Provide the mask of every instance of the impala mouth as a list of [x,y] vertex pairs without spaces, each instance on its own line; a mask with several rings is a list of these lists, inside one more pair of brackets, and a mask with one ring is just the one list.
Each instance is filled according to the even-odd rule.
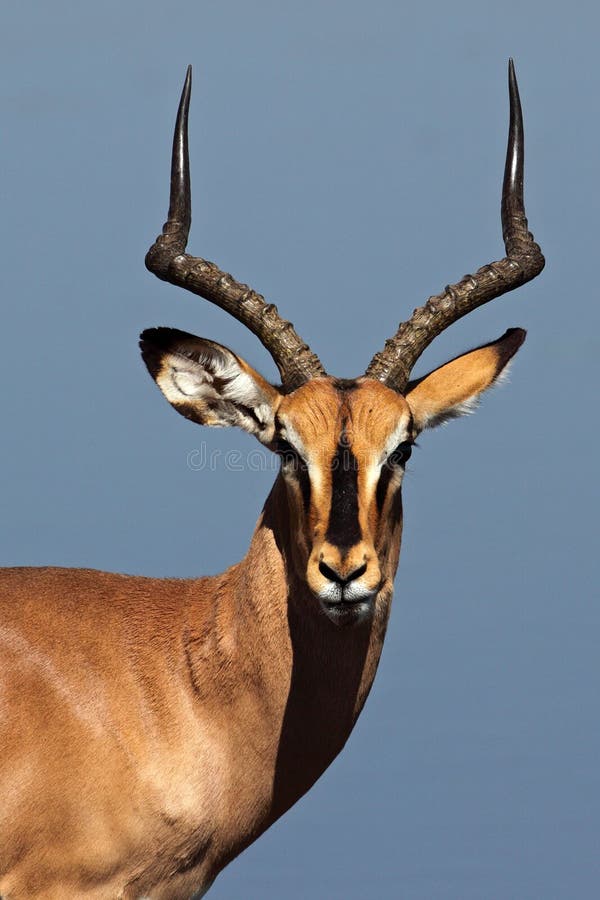
[[327,617],[337,625],[350,625],[372,618],[375,603],[374,602],[380,587],[379,583],[375,588],[368,587],[358,580],[345,583],[330,581],[318,591],[313,591]]
[[350,601],[342,600],[338,602],[332,602],[321,600],[321,605],[325,614],[334,624],[343,626],[352,625],[366,621],[372,618],[374,608],[373,597],[356,601]]
[[369,589],[352,583],[345,585],[332,583],[318,593],[318,598],[323,610],[329,619],[337,624],[352,624],[369,618],[373,615],[374,601],[377,594],[377,589]]

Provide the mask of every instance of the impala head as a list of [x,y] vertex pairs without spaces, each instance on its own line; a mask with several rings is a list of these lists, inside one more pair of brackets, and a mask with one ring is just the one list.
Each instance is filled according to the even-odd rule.
[[496,382],[525,338],[523,329],[509,329],[501,338],[460,356],[418,380],[410,381],[411,370],[424,349],[442,330],[474,308],[536,276],[543,266],[543,256],[527,230],[523,201],[523,128],[517,87],[512,61],[509,66],[510,126],[502,202],[502,224],[507,256],[450,287],[415,311],[372,360],[364,375],[352,381],[329,377],[320,362],[273,306],[209,262],[184,254],[191,220],[187,125],[192,73],[188,72],[178,112],[173,149],[170,208],[167,224],[145,259],[149,269],[162,278],[190,290],[226,309],[254,332],[270,352],[279,369],[282,384],[275,387],[227,347],[174,329],[158,328],[143,332],[141,344],[144,360],[161,391],[178,412],[196,423],[215,426],[238,425],[281,457],[281,475],[288,501],[286,513],[292,523],[294,567],[332,620],[342,625],[370,617],[378,593],[390,590],[398,555],[402,520],[400,492],[404,468],[418,433],[472,410],[482,393]]

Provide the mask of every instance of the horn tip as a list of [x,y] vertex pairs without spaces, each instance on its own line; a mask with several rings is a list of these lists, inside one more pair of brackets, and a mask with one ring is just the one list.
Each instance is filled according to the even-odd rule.
[[186,73],[182,90],[181,99],[181,104],[183,108],[188,108],[190,99],[192,83],[192,68],[191,64],[187,66]]
[[509,93],[511,98],[518,97],[518,85],[515,68],[514,59],[510,56],[508,63],[508,73]]

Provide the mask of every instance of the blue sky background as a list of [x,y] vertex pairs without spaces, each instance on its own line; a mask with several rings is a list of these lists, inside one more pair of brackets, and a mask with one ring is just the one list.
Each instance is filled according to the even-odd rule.
[[526,200],[531,225],[547,256],[547,269],[536,282],[472,314],[440,338],[418,366],[420,372],[517,324],[530,332],[507,385],[488,397],[476,416],[424,436],[405,482],[405,537],[391,626],[372,696],[344,753],[306,797],[217,880],[211,898],[401,898],[407,900],[595,898],[599,884],[598,519],[599,165],[597,6],[589,1],[551,6],[538,0],[403,4],[381,0],[284,3],[231,0],[76,3],[23,1],[3,7],[0,34],[2,329],[1,563],[60,564],[166,576],[216,572],[243,556],[273,473],[196,469],[187,462],[195,450],[253,450],[242,432],[201,430],[170,411],[145,372],[135,344],[142,328],[167,323],[228,344],[271,378],[275,368],[257,340],[221,311],[146,274],[142,260],[166,216],[171,129],[186,64],[194,64],[191,134],[194,224],[189,251],[208,257],[276,302],[335,375],[358,375],[401,318],[448,282],[502,255],[499,202],[507,126],[506,60],[516,58],[527,129]]

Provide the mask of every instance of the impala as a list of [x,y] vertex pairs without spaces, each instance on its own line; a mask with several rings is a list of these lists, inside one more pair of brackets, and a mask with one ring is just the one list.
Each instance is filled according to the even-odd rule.
[[245,558],[220,575],[189,580],[157,579],[61,568],[7,569],[1,573],[0,894],[6,900],[25,898],[188,898],[206,891],[221,869],[264,831],[312,786],[345,744],[372,686],[387,626],[402,531],[401,481],[418,432],[466,412],[500,376],[526,336],[517,328],[413,381],[409,376],[418,357],[442,330],[480,305],[534,278],[544,266],[543,257],[527,228],[523,200],[523,128],[513,62],[509,63],[510,124],[501,209],[506,257],[467,276],[414,311],[355,381],[332,377],[275,307],[211,263],[184,253],[191,221],[187,122],[192,77],[188,69],[174,132],[169,219],[145,259],[151,272],[220,306],[248,327],[272,354],[282,382],[273,386],[226,346],[170,328],[145,330],[140,345],[147,368],[168,401],[183,416],[201,425],[239,425],[281,458],[280,472],[265,504]]

